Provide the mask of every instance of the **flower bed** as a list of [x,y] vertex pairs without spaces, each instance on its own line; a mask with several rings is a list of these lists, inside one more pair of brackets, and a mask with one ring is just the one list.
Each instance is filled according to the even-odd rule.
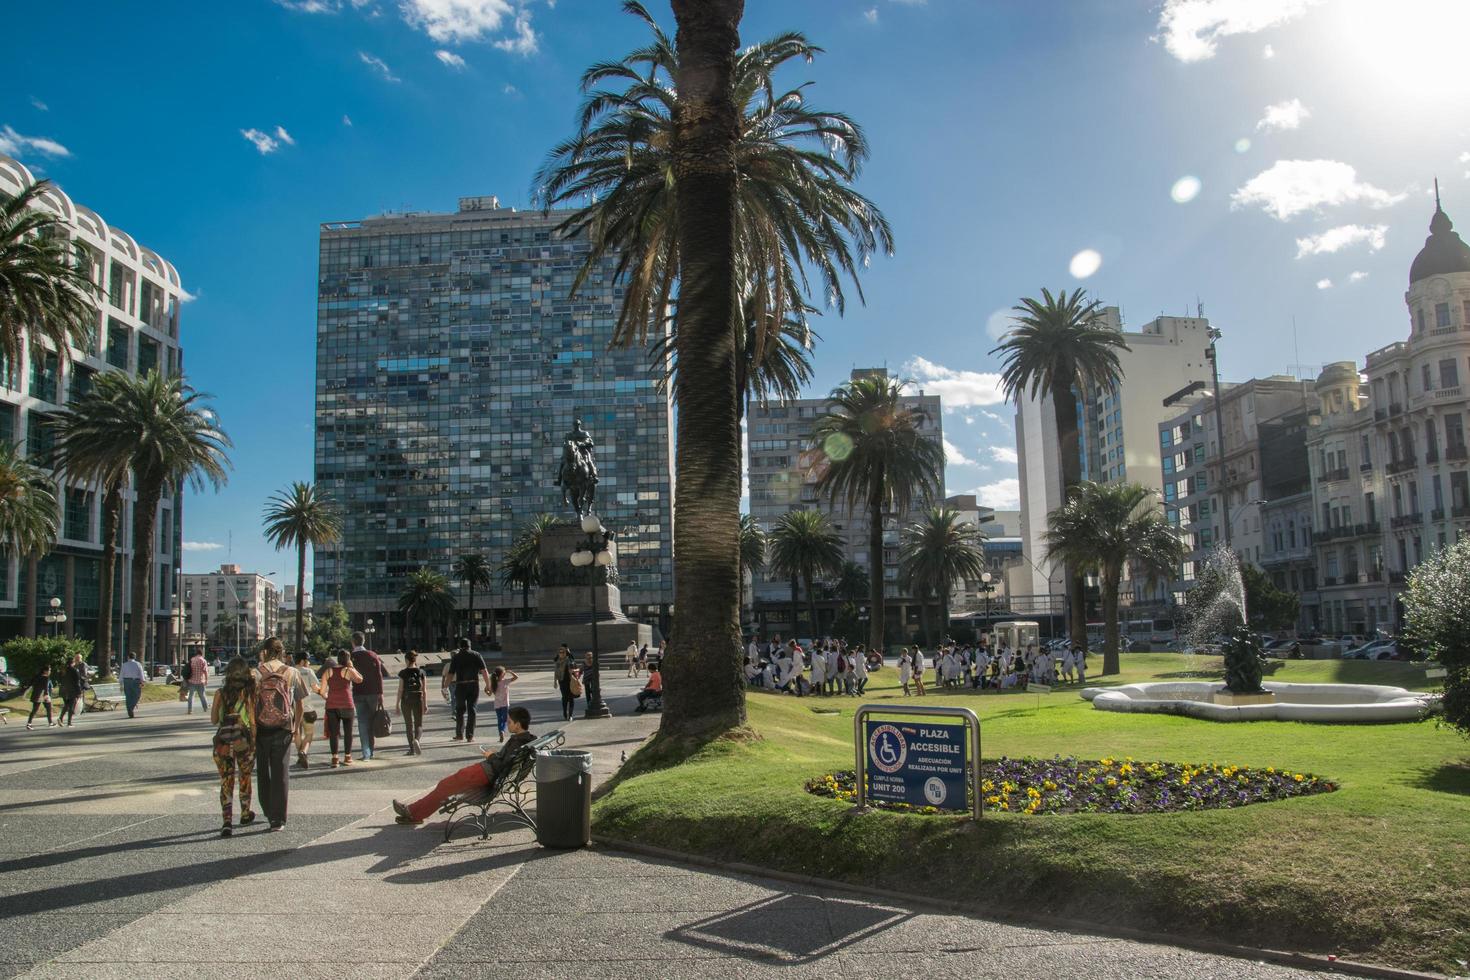
[[[983,762],[981,787],[983,810],[1032,814],[1093,813],[1152,813],[1228,808],[1334,791],[1337,784],[1314,775],[1269,767],[1263,769],[1208,763],[1137,762],[1130,758],[1101,760],[1006,758]],[[846,802],[856,800],[855,772],[847,769],[807,781],[806,791]],[[873,806],[892,810],[940,814],[936,808],[872,801]]]

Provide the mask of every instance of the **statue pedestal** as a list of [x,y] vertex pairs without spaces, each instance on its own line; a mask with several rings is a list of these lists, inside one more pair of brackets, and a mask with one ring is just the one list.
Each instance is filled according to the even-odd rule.
[[1268,691],[1244,694],[1240,694],[1226,690],[1220,690],[1213,693],[1213,703],[1220,705],[1237,706],[1268,704],[1275,704],[1275,695]]
[[[609,657],[621,658],[630,641],[639,646],[652,643],[652,627],[629,620],[622,612],[619,587],[609,579],[608,567],[593,565],[583,569],[570,565],[570,554],[587,544],[587,535],[574,523],[564,523],[545,530],[540,541],[541,579],[534,621],[512,624],[501,629],[501,649],[508,654],[553,654],[565,643],[578,660],[592,648],[592,623],[596,621],[598,648],[603,657],[604,672],[613,661]],[[616,565],[615,539],[608,545]]]

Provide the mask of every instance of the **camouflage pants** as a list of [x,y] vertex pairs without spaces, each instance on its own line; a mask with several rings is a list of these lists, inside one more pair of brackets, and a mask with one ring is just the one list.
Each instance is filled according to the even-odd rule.
[[255,752],[253,744],[246,740],[229,745],[215,745],[214,758],[220,777],[220,799],[223,821],[227,826],[232,822],[234,794],[237,782],[242,818],[251,814],[252,780]]

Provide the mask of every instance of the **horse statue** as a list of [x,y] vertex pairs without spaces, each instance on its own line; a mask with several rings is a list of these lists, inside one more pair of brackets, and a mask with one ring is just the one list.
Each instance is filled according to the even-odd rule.
[[562,488],[563,505],[571,506],[579,519],[591,513],[596,494],[598,474],[593,452],[595,444],[590,434],[583,427],[581,419],[575,419],[572,430],[565,436],[561,459],[554,484]]

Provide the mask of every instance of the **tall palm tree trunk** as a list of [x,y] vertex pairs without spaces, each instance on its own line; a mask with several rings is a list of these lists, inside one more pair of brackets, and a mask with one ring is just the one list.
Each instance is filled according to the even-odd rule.
[[162,496],[162,487],[148,485],[139,480],[138,497],[134,507],[134,551],[132,559],[132,590],[130,608],[132,625],[128,647],[140,663],[146,663],[147,623],[149,619],[149,599],[153,580],[154,542],[157,508]]
[[468,604],[467,617],[466,636],[471,638],[472,642],[475,634],[474,599],[474,585],[472,581],[466,583],[468,588]]
[[799,633],[799,606],[798,577],[794,573],[790,579],[790,600],[791,620],[790,635],[788,639],[795,638]]
[[122,504],[121,481],[108,486],[105,490],[102,506],[102,539],[103,547],[99,578],[97,646],[103,677],[111,676],[111,664],[114,658],[112,626],[112,613],[114,602],[114,580],[117,564],[117,542]]
[[950,621],[950,599],[948,590],[942,590],[940,594],[939,611],[940,609],[940,638],[942,642],[949,635]]
[[739,304],[735,248],[736,171],[733,151],[739,136],[740,112],[734,102],[732,80],[744,0],[673,0],[679,61],[673,162],[680,261],[680,286],[675,343],[679,368],[674,384],[680,430],[676,444],[675,583],[679,612],[674,621],[670,656],[664,662],[667,692],[660,730],[667,736],[706,736],[744,723],[744,684],[738,615],[740,439],[737,417],[736,327]]
[[881,501],[873,501],[869,507],[869,578],[870,626],[869,643],[870,649],[883,650],[885,645],[883,534]]
[[1101,598],[1104,622],[1104,644],[1103,675],[1119,674],[1120,670],[1119,648],[1120,644],[1119,623],[1119,593],[1121,569],[1104,568],[1101,578],[1102,594]]
[[[1070,384],[1058,384],[1053,388],[1053,402],[1058,439],[1058,447],[1061,467],[1062,503],[1065,504],[1075,486],[1081,482],[1081,460],[1080,435],[1077,417],[1078,401]],[[1085,575],[1080,569],[1068,568],[1066,572],[1070,638],[1073,644],[1081,644],[1085,650],[1087,644],[1085,594]]]
[[804,587],[806,592],[811,628],[810,638],[815,639],[821,635],[818,619],[818,615],[813,578],[809,573],[804,578]]
[[298,654],[304,651],[304,585],[306,561],[306,544],[303,540],[298,546],[297,603],[297,608],[295,612],[295,639],[294,652]]

